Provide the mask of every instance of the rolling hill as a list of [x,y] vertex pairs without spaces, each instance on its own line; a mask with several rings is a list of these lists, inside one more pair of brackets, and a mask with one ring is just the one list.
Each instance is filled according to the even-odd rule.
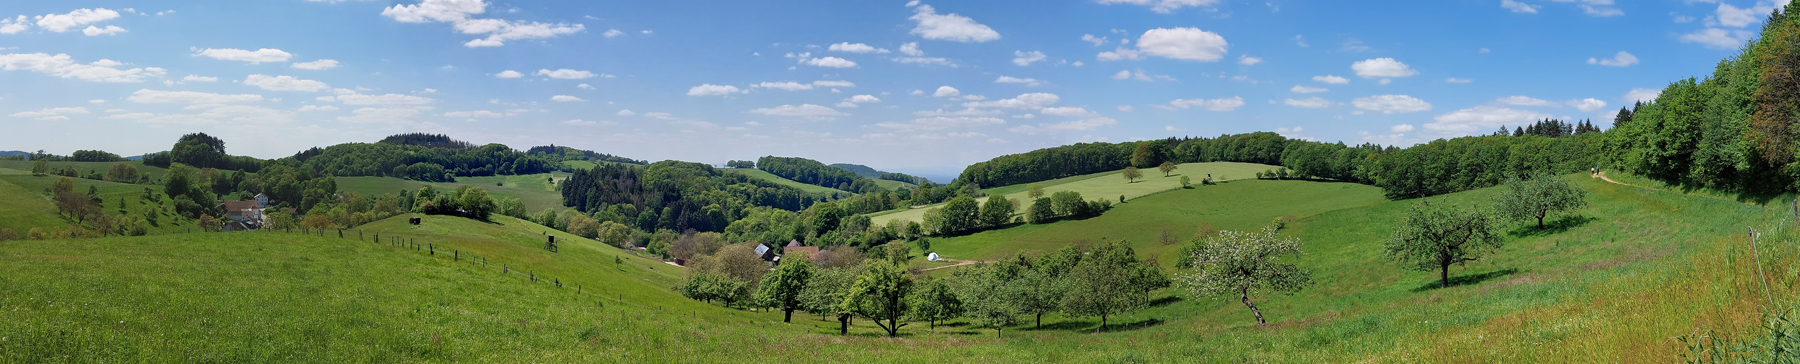
[[453,189],[464,185],[480,187],[495,195],[519,198],[525,205],[528,211],[534,213],[547,208],[562,208],[562,194],[549,180],[555,177],[558,181],[565,180],[570,174],[558,172],[523,175],[510,175],[475,177],[459,177],[455,183],[424,182],[390,177],[336,177],[338,190],[344,192],[354,192],[367,196],[398,193],[402,188],[413,192],[426,185],[432,185],[440,189]]
[[721,168],[718,170],[730,173],[737,173],[786,186],[797,188],[803,191],[811,193],[840,194],[850,194],[850,192],[816,185],[802,183],[780,177],[758,169],[740,168]]
[[[1035,183],[1044,187],[1046,195],[1061,191],[1079,191],[1086,200],[1115,199],[1122,195],[1129,199],[1173,189],[1180,188],[1179,177],[1186,175],[1195,185],[1208,174],[1221,181],[1251,178],[1258,172],[1279,167],[1258,164],[1225,162],[1179,164],[1176,170],[1166,177],[1156,170],[1145,170],[1145,177],[1136,182],[1129,183],[1116,171],[1069,177]],[[981,191],[989,196],[1000,195],[1020,202],[1019,211],[1025,211],[1032,204],[1027,197],[1030,184],[1023,184],[986,188]],[[891,220],[899,219],[917,222],[923,220],[924,213],[931,208],[938,207],[942,203],[893,211],[871,216],[873,222],[879,225]],[[977,200],[986,201],[985,197]]]

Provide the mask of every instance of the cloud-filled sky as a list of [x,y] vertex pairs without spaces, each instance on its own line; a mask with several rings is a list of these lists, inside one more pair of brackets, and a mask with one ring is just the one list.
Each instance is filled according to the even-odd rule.
[[1756,33],[1766,15],[1787,3],[1743,0],[1257,1],[1214,0],[964,1],[644,1],[324,0],[136,2],[74,0],[0,3],[0,150],[44,150],[62,155],[83,148],[131,155],[164,150],[180,135],[201,130],[225,139],[230,153],[275,159],[314,146],[371,141],[403,131],[441,133],[479,143],[503,143],[518,149],[554,143],[640,159],[675,159],[716,164],[766,155],[797,156],[935,176],[952,176],[970,162],[1069,143],[1269,131],[1312,140],[1408,145],[1437,138],[1486,133],[1543,118],[1592,119],[1605,126],[1620,107],[1653,96],[1670,81],[1704,75]]

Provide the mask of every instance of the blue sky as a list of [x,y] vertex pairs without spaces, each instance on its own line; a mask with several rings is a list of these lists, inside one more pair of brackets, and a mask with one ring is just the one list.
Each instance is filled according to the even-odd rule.
[[520,148],[553,143],[648,160],[676,159],[717,164],[766,155],[798,156],[947,178],[974,161],[1056,145],[1266,131],[1315,140],[1408,145],[1437,138],[1483,133],[1545,117],[1595,120],[1604,127],[1616,110],[1680,78],[1703,76],[1754,34],[1768,13],[1786,2],[1727,0],[1232,1],[1228,0],[955,1],[622,1],[326,0],[126,2],[78,1],[0,3],[0,151],[101,149],[125,155],[164,150],[180,135],[200,130],[226,139],[230,153],[275,159],[313,146],[372,141],[397,132],[427,132]]

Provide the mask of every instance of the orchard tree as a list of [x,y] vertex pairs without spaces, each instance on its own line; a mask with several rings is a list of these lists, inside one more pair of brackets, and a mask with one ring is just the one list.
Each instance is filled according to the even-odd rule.
[[942,279],[934,278],[927,278],[924,282],[919,283],[909,298],[912,302],[909,317],[915,320],[924,320],[929,322],[931,329],[935,330],[935,323],[963,316],[964,310],[964,304],[955,292],[953,292],[949,284]]
[[813,274],[811,263],[805,259],[797,259],[790,261],[785,261],[776,269],[762,278],[756,298],[770,307],[784,311],[784,322],[791,322],[792,315],[795,310],[801,309],[802,303],[802,293]]
[[1101,325],[1096,328],[1096,332],[1104,328],[1108,317],[1131,312],[1148,305],[1150,291],[1170,286],[1170,282],[1156,266],[1138,260],[1133,250],[1123,241],[1112,242],[1103,241],[1093,246],[1065,277],[1068,289],[1062,301],[1062,311],[1072,316],[1096,316],[1101,318]]
[[835,315],[840,324],[840,334],[846,334],[852,315],[842,303],[849,290],[860,274],[859,267],[852,268],[832,268],[816,270],[807,282],[800,296],[801,308],[806,312],[823,317],[827,315]]
[[1385,250],[1388,257],[1405,264],[1407,268],[1422,271],[1439,270],[1442,287],[1449,287],[1448,270],[1452,264],[1465,264],[1502,248],[1503,240],[1490,214],[1478,209],[1462,210],[1452,206],[1423,201],[1413,206],[1411,210],[1395,229],[1395,233],[1386,244]]
[[1122,173],[1123,177],[1127,179],[1129,183],[1134,183],[1136,179],[1142,178],[1142,172],[1136,167],[1126,167]]
[[1177,165],[1170,161],[1166,161],[1157,167],[1167,178],[1170,173],[1178,168]]
[[1250,309],[1259,325],[1267,324],[1264,316],[1251,300],[1251,293],[1268,292],[1292,294],[1311,284],[1310,272],[1292,263],[1282,261],[1281,257],[1288,255],[1303,256],[1299,239],[1285,239],[1278,237],[1276,228],[1266,227],[1256,233],[1225,231],[1197,243],[1190,259],[1183,261],[1198,271],[1177,277],[1180,286],[1187,292],[1196,297],[1236,296]]
[[1586,191],[1576,187],[1556,175],[1545,173],[1534,173],[1525,178],[1512,177],[1506,183],[1507,191],[1497,198],[1497,209],[1500,215],[1511,220],[1536,220],[1538,229],[1544,229],[1544,219],[1551,215],[1580,209],[1586,206]]
[[914,289],[914,279],[898,267],[890,264],[872,263],[850,288],[841,304],[845,311],[874,321],[891,337],[897,337],[899,329],[907,324],[904,320],[911,307],[911,302],[907,299]]
[[974,320],[977,325],[995,329],[997,338],[1004,327],[1017,324],[1022,312],[1018,294],[1021,290],[1005,274],[1006,270],[999,266],[1009,261],[1003,261],[997,264],[985,264],[969,269],[961,269],[953,273],[956,280],[956,292],[961,301],[964,315]]

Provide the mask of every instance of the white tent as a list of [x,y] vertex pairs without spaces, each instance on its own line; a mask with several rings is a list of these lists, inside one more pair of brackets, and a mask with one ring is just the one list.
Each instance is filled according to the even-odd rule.
[[934,252],[927,254],[927,260],[930,261],[940,261],[941,259],[938,254]]

